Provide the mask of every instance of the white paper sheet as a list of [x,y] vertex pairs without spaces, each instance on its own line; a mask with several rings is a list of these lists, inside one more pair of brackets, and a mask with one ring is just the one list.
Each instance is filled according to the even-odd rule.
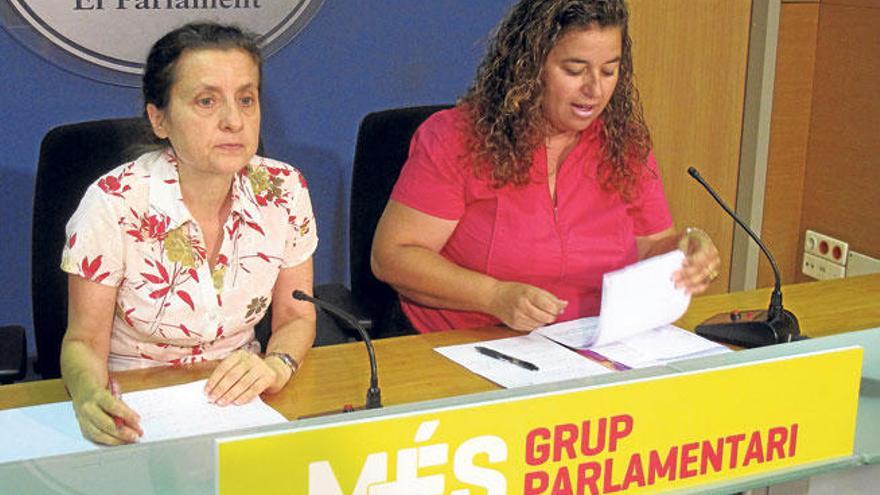
[[710,355],[733,351],[722,345],[711,341],[688,331],[672,325],[666,325],[646,331],[620,341],[599,346],[591,347],[592,351],[614,362],[619,363],[631,368],[638,368],[663,364],[678,360]]
[[619,369],[644,367],[663,364],[676,360],[730,351],[726,347],[669,324],[682,316],[689,305],[690,297],[683,290],[675,288],[671,278],[673,273],[681,267],[685,255],[678,250],[649,259],[605,275],[600,316],[583,318],[542,327],[533,332],[574,349],[587,350],[608,360]]
[[[482,343],[453,346],[434,349],[448,358],[504,387],[515,387],[611,372],[609,368],[589,359],[607,360],[614,369],[622,370],[662,364],[675,360],[730,351],[725,347],[669,324],[684,315],[690,301],[690,295],[674,286],[671,275],[683,265],[684,253],[677,250],[633,264],[604,276],[600,316],[583,318],[542,327],[525,336]],[[538,372],[529,371],[510,363],[482,355],[473,349],[478,345],[484,345],[540,366]],[[584,356],[568,349],[578,349]]]
[[[123,394],[123,401],[139,413],[144,434],[140,442],[146,442],[197,435],[286,422],[284,417],[257,397],[247,405],[222,407],[209,403],[203,391],[206,380],[186,384]],[[82,436],[70,401],[0,411],[0,429],[3,439],[0,443],[0,463],[92,450],[103,448],[81,437]]]
[[574,349],[587,350],[618,365],[623,365],[623,369],[630,368],[638,368],[663,364],[676,360],[715,354],[730,351],[727,347],[708,340],[688,331],[672,325],[664,325],[629,336],[623,339],[601,345],[591,345],[587,342],[595,341],[595,334],[598,328],[598,317],[588,317],[543,327],[532,332]]
[[601,308],[596,339],[592,344],[596,346],[622,340],[632,335],[673,322],[684,314],[690,302],[690,295],[683,290],[675,287],[672,278],[673,273],[681,267],[685,254],[678,249],[668,253],[647,259],[614,272],[604,274]]
[[552,340],[574,349],[586,349],[596,340],[598,329],[599,317],[586,317],[545,326],[535,330],[531,333],[542,335]]
[[141,415],[141,426],[144,432],[141,442],[153,441],[226,431],[247,427],[268,425],[286,422],[286,418],[263,402],[259,396],[247,404],[220,406],[211,403],[203,392],[207,379],[180,385],[123,394],[122,400]]
[[[537,334],[527,334],[522,336],[496,340],[435,348],[436,351],[455,362],[503,387],[510,388],[572,379],[612,372],[613,371]],[[528,370],[506,361],[490,358],[478,352],[475,346],[483,346],[535,364],[539,368],[536,372]]]

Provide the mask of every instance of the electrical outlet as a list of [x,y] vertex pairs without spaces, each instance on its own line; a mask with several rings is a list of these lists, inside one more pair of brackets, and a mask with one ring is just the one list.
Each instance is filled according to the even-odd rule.
[[820,257],[809,253],[804,253],[802,268],[802,273],[813,278],[821,280],[840,278],[846,277],[846,268],[842,266]]
[[848,253],[848,243],[844,242],[832,237],[810,230],[806,230],[804,245],[804,252],[818,257],[842,266],[846,265]]

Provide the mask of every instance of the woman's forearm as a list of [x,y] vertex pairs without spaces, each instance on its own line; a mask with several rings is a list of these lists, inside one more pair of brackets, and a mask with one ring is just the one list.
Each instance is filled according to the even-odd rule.
[[69,300],[68,307],[68,324],[61,346],[60,365],[63,379],[72,397],[84,390],[87,392],[98,387],[105,388],[108,383],[108,357],[110,350],[110,339],[116,301],[116,288],[89,281],[78,276],[70,275],[68,289]]
[[398,246],[388,253],[375,253],[371,261],[373,270],[377,277],[393,286],[400,294],[422,305],[440,308],[492,313],[492,301],[500,282],[492,277],[457,265],[431,249],[418,246]]
[[108,383],[108,372],[106,355],[102,356],[89,342],[75,339],[65,338],[62,343],[60,359],[60,367],[63,381],[71,397],[75,397],[86,391],[106,387]]
[[302,365],[308,351],[312,346],[315,336],[315,320],[307,317],[301,317],[290,321],[273,331],[267,344],[266,353],[275,352],[284,353],[288,354],[296,360],[299,365]]
[[682,236],[682,232],[677,232],[674,228],[670,228],[656,234],[636,238],[636,242],[638,251],[638,257],[640,260],[667,253],[678,248]]

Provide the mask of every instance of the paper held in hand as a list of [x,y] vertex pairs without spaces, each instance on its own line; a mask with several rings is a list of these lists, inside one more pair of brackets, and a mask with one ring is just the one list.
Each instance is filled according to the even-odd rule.
[[[582,355],[592,355],[610,361],[616,369],[645,367],[682,359],[726,352],[727,348],[669,324],[682,316],[689,305],[690,296],[673,285],[672,274],[681,267],[685,255],[678,250],[648,259],[606,274],[603,279],[603,295],[600,316],[584,318],[542,327],[527,335],[491,341],[442,347],[435,350],[468,369],[500,385],[508,388],[589,376],[614,371]],[[477,350],[478,345],[516,359],[534,364],[539,370],[529,371],[505,361],[491,358]],[[551,340],[563,345],[551,344]]]
[[681,267],[684,257],[682,251],[676,250],[669,253],[644,260],[619,270],[605,274],[603,280],[603,293],[600,316],[584,318],[547,326],[534,332],[574,349],[587,349],[611,361],[633,368],[656,365],[675,360],[730,351],[725,347],[670,324],[685,314],[691,298],[683,289],[675,288],[671,275]]

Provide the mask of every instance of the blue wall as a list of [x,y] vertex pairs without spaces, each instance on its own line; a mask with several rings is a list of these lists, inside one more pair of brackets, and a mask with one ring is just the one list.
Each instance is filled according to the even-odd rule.
[[[262,133],[267,155],[297,165],[308,178],[316,211],[320,243],[316,259],[316,282],[347,281],[348,190],[357,126],[367,112],[394,107],[451,102],[467,88],[485,48],[486,37],[513,0],[372,0],[327,0],[308,26],[288,44],[265,62]],[[34,178],[40,140],[49,129],[62,123],[140,114],[139,90],[94,82],[57,68],[18,43],[4,30],[0,35],[0,108],[2,112],[2,146],[0,150],[0,224],[3,228],[0,237],[0,324],[24,324],[29,330],[29,348],[33,354],[30,288],[30,234]]]

